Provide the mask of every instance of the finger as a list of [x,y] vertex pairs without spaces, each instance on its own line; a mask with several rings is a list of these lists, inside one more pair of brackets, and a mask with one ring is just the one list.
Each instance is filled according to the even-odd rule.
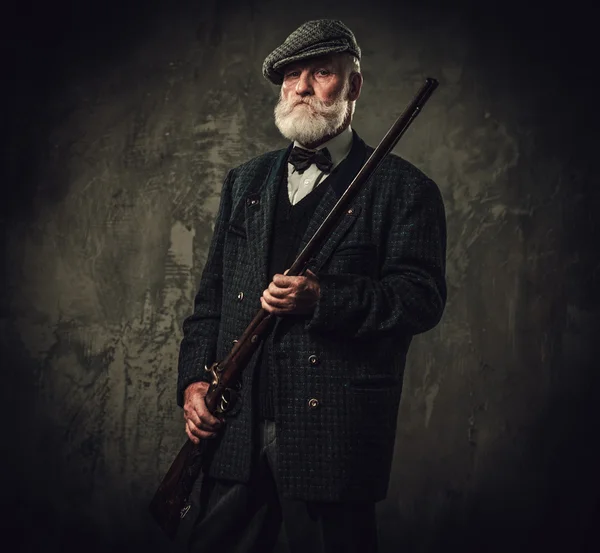
[[206,430],[198,427],[189,422],[187,423],[187,429],[191,435],[197,438],[204,439],[214,438],[217,434],[213,431]]
[[288,288],[281,287],[277,286],[274,282],[271,282],[267,289],[270,294],[275,297],[280,298],[285,298],[293,289],[288,287]]
[[[280,288],[284,288],[291,291],[295,291],[300,290],[306,287],[309,280],[307,276],[294,276],[290,277],[281,277],[281,279],[285,279],[285,281],[281,281],[278,279],[277,281],[273,280],[273,283]],[[285,284],[279,285],[278,282],[285,282]]]
[[276,315],[282,314],[286,313],[286,311],[273,306],[269,304],[265,301],[264,297],[260,298],[262,308],[269,313]]
[[276,284],[279,288],[288,288],[294,285],[294,281],[300,277],[294,277],[286,276],[279,274],[275,274],[272,282]]
[[191,433],[186,424],[185,431],[188,437],[193,443],[197,445],[200,441],[199,438],[198,438]]
[[218,428],[222,425],[222,420],[215,416],[209,411],[204,398],[198,398],[198,400],[193,403],[193,408],[201,424],[199,424],[194,420],[195,423],[202,427],[206,426]]
[[188,407],[184,407],[184,417],[186,422],[191,421],[194,425],[199,426],[201,423],[200,417],[192,405]]
[[[215,432],[222,426],[223,422],[221,419],[213,417],[211,416],[207,409],[206,413],[213,418],[208,420],[202,418],[197,411],[192,409],[186,417],[186,422],[188,422],[199,429],[204,431]],[[216,420],[216,422],[212,422],[212,419]]]
[[190,439],[193,443],[198,444],[201,439],[213,439],[218,435],[215,433],[202,430],[192,425],[186,425],[186,433]]
[[263,309],[269,313],[273,313],[273,309],[275,309],[267,303],[261,295],[260,300],[260,301],[262,309]]
[[267,288],[263,294],[262,298],[266,301],[266,303],[275,308],[282,309],[288,309],[292,307],[293,303],[289,297],[283,298],[279,298],[272,295]]
[[314,273],[309,269],[308,268],[305,272],[305,275],[310,278],[314,280],[318,280],[318,278],[316,274]]
[[214,416],[207,410],[202,413],[197,413],[200,419],[200,423],[196,425],[199,429],[206,431],[214,432],[218,430],[222,426],[223,422],[219,419]]

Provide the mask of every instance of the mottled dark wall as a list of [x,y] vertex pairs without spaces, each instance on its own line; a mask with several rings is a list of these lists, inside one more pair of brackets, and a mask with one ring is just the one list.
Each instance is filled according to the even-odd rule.
[[374,146],[427,75],[439,78],[441,86],[397,150],[438,182],[447,207],[449,301],[442,325],[415,340],[409,359],[389,498],[380,505],[382,551],[432,552],[453,550],[487,552],[552,550],[591,551],[598,546],[599,493],[597,337],[600,315],[598,284],[598,179],[593,161],[599,152],[597,101],[591,83],[596,63],[592,17],[572,2],[567,10],[513,3],[497,5],[334,1],[293,3],[209,0],[204,2],[87,3],[18,5],[3,21],[4,101],[1,220],[4,267],[0,296],[3,384],[3,496],[23,551],[164,551],[166,543],[145,512],[147,501],[185,436],[174,397],[178,341],[205,258],[223,177],[229,167],[284,144],[271,120],[276,90],[260,77],[262,58],[304,19],[338,16],[354,30],[363,49],[364,88],[353,126]]

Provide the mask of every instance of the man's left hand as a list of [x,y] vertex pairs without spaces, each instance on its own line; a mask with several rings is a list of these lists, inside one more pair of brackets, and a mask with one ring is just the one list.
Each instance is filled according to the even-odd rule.
[[314,310],[320,295],[320,288],[318,279],[315,274],[307,270],[304,276],[288,276],[280,274],[276,274],[269,286],[264,292],[260,300],[263,309],[270,313],[278,315],[297,314],[311,314]]

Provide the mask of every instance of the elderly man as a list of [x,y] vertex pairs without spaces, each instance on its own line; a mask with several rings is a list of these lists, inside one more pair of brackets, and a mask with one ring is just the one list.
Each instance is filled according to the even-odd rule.
[[[340,223],[313,260],[304,276],[290,277],[284,273],[372,152],[349,126],[363,82],[359,64],[361,53],[352,32],[338,20],[321,20],[304,23],[264,60],[263,75],[281,89],[274,120],[282,135],[294,143],[286,149],[265,154],[231,170],[225,179],[215,229],[192,315],[185,320],[179,367],[178,402],[183,407],[187,434],[192,441],[211,440],[210,453],[182,523],[190,552],[271,552],[280,538],[292,552],[376,552],[375,502],[386,497],[406,355],[413,335],[430,329],[439,322],[445,303],[445,216],[438,186],[406,161],[390,154],[358,195]],[[276,324],[243,373],[240,399],[231,416],[222,421],[208,413],[204,400],[208,385],[204,366],[223,358],[260,307],[276,315]]]

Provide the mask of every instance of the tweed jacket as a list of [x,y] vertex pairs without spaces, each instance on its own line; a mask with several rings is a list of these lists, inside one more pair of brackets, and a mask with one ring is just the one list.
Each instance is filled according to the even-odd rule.
[[[282,325],[279,319],[272,331],[271,361],[275,374],[275,411],[282,492],[286,497],[313,501],[381,500],[387,493],[406,355],[412,336],[434,327],[441,318],[446,298],[445,271],[446,228],[443,202],[437,185],[411,164],[397,156],[389,155],[352,202],[344,217],[309,265],[320,280],[320,297],[312,316],[296,316]],[[261,155],[230,171],[225,179],[212,241],[195,300],[194,313],[184,321],[179,363],[178,404],[183,404],[183,391],[191,382],[208,379],[203,367],[223,358],[261,306],[259,299],[273,275],[267,275],[268,253],[278,187],[290,148]],[[214,450],[208,471],[212,477],[247,482],[252,466],[256,414],[253,407],[252,385],[258,351],[243,373],[241,399],[213,446]],[[313,214],[300,249],[306,244],[344,190],[331,185]],[[356,172],[373,150],[355,134],[350,154]]]

